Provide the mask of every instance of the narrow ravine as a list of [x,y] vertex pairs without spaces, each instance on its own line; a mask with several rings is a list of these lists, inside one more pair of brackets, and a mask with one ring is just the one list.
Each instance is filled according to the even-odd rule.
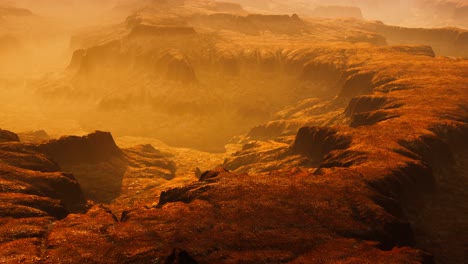
[[468,151],[464,150],[460,150],[453,153],[454,163],[448,167],[436,166],[433,169],[435,180],[435,187],[433,191],[421,194],[413,199],[408,200],[407,209],[407,215],[411,224],[413,229],[416,247],[432,253],[434,256],[436,263],[441,264],[464,263],[468,258],[468,250],[467,252],[468,241]]

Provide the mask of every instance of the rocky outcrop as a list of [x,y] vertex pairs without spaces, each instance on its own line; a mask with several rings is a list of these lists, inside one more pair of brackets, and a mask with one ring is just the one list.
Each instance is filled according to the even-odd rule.
[[19,137],[21,142],[28,143],[42,143],[51,139],[47,132],[43,130],[38,130],[36,131],[30,131],[18,133],[18,137]]
[[44,153],[51,157],[60,164],[65,165],[73,165],[85,163],[98,163],[113,158],[118,158],[122,156],[122,151],[118,148],[109,132],[97,131],[86,136],[81,137],[75,136],[71,136],[63,137],[57,140],[53,140],[43,144],[39,145],[39,149]]
[[211,28],[218,29],[229,29],[249,35],[261,35],[263,32],[268,31],[281,34],[301,34],[301,29],[305,28],[304,21],[295,14],[290,16],[288,15],[272,15],[254,14],[242,15],[226,13],[214,13],[216,14],[200,15],[194,16],[193,21],[198,24]]
[[467,33],[466,30],[454,28],[439,28],[435,29],[415,28],[408,28],[393,26],[389,26],[382,24],[376,23],[374,27],[376,32],[384,36],[390,44],[397,44],[430,45],[437,55],[454,56],[468,56],[468,45],[466,45],[465,41]]
[[188,58],[179,50],[175,49],[170,49],[158,55],[155,62],[153,62],[153,66],[158,73],[163,75],[165,80],[185,84],[197,83],[197,79],[195,71],[193,66],[190,62]]
[[[134,196],[144,189],[149,190],[175,178],[176,170],[176,165],[169,155],[160,151],[149,145],[140,145],[130,148],[121,150],[115,143],[111,133],[97,131],[83,137],[73,136],[68,136],[40,144],[37,149],[54,159],[56,167],[60,166],[61,170],[72,172],[80,184],[86,198],[98,203],[109,203],[118,198],[122,201],[134,200]],[[35,165],[29,161],[28,166]]]
[[[299,101],[311,98],[333,99],[338,93],[342,104],[356,96],[369,93],[393,79],[379,77],[378,69],[367,67],[368,60],[361,51],[365,50],[374,57],[381,53],[392,52],[393,56],[434,56],[429,46],[386,46],[384,37],[375,31],[375,23],[352,19],[327,20],[319,19],[307,19],[292,15],[243,15],[228,13],[190,12],[172,16],[172,9],[164,13],[161,8],[140,10],[128,18],[126,27],[106,29],[106,38],[99,38],[91,34],[82,36],[86,48],[75,51],[69,66],[66,77],[38,90],[45,100],[74,99],[81,98],[86,107],[95,113],[92,118],[86,118],[86,114],[78,113],[74,116],[83,126],[91,129],[100,123],[119,134],[156,137],[173,146],[185,146],[210,151],[223,151],[226,141],[235,136],[245,133],[254,127],[249,134],[250,140],[264,140],[279,137],[294,135],[300,127],[327,125],[340,122],[337,112],[331,117],[330,111],[323,111],[323,118],[308,118],[306,114],[297,113],[294,122],[279,120],[270,120],[276,112]],[[157,34],[150,38],[129,38],[127,33],[140,25],[153,27],[193,27],[197,33],[185,35]],[[123,126],[112,118],[117,115],[126,122],[134,122],[136,118],[142,126]],[[320,44],[330,40],[339,43],[331,49]],[[265,45],[279,35],[276,45]],[[190,3],[177,7],[184,11]],[[336,112],[341,106],[331,107]],[[146,122],[149,118],[159,122]],[[169,129],[159,129],[165,125]]]
[[130,32],[129,37],[140,37],[175,36],[183,36],[196,34],[196,30],[192,27],[172,26],[164,26],[148,25],[140,24],[133,27],[132,31]]
[[351,98],[360,95],[372,92],[374,87],[374,79],[375,73],[369,72],[357,71],[359,72],[349,72],[347,78],[346,78],[339,94],[340,97],[346,97]]
[[402,104],[397,102],[396,100],[391,98],[387,96],[380,96],[364,95],[362,96],[353,97],[350,101],[345,111],[346,116],[350,117],[356,114],[383,109],[390,109],[397,108],[402,106]]
[[266,124],[257,126],[253,128],[249,131],[248,136],[250,140],[266,140],[278,137],[282,135],[286,129],[287,124],[284,123],[286,122],[271,122]]
[[69,212],[82,212],[85,208],[86,202],[83,197],[80,187],[73,175],[61,172],[57,164],[42,154],[36,146],[13,142],[0,142],[0,202],[2,209],[2,216],[13,218],[44,217],[52,217],[61,219],[68,215]]
[[355,114],[351,117],[350,127],[354,127],[365,126],[373,125],[386,120],[399,117],[399,115],[398,114],[394,114],[390,111],[389,111],[379,110],[381,111],[366,112]]
[[375,124],[387,120],[400,116],[390,109],[400,108],[402,104],[388,97],[381,97],[366,95],[362,96],[354,97],[350,102],[348,106],[345,111],[346,116],[350,117],[350,126],[355,127]]
[[207,171],[202,173],[199,179],[199,181],[204,181],[218,177],[219,175],[229,173],[229,171],[223,168],[218,168],[216,169],[211,171]]
[[[236,175],[221,167],[213,170],[207,171],[202,173],[198,183],[183,187],[170,189],[162,192],[157,206],[161,207],[168,203],[180,202],[189,203],[196,199],[204,199],[204,193],[211,188],[209,183],[216,183],[220,177],[236,177]],[[205,197],[205,199],[209,199],[209,197]]]
[[[176,170],[176,166],[174,162],[170,160],[170,157],[164,154],[157,150],[151,145],[139,145],[134,147],[123,150],[124,154],[129,166],[136,168],[141,169],[140,178],[144,172],[158,172],[159,176],[164,178],[168,180],[172,180],[175,176]],[[148,177],[154,176],[154,173],[148,173]]]
[[379,34],[375,33],[370,33],[363,35],[359,35],[361,34],[348,36],[344,39],[348,42],[355,43],[370,43],[379,46],[384,46],[388,44],[388,43],[385,37]]
[[319,167],[325,156],[334,150],[338,150],[347,149],[351,144],[351,138],[345,135],[338,134],[337,131],[330,128],[310,127],[304,127],[299,129],[294,142],[291,147],[291,152],[294,154],[300,154],[306,156],[310,159],[309,162],[312,167]]
[[328,62],[311,60],[303,65],[302,72],[300,78],[304,81],[308,81],[312,82],[317,81],[329,84],[327,85],[331,87],[337,85],[343,74],[343,69],[338,65],[333,62]]
[[197,264],[198,262],[193,259],[187,251],[178,249],[174,249],[172,253],[167,257],[163,263],[166,264]]
[[84,49],[78,49],[73,52],[71,60],[69,64],[68,69],[74,70],[79,69],[82,63],[83,59],[86,55],[86,50]]
[[15,134],[15,133],[5,130],[1,130],[0,128],[0,143],[5,142],[18,142],[20,141],[18,135]]
[[99,202],[109,202],[118,196],[121,190],[123,176],[126,169],[126,161],[122,151],[118,148],[113,139],[111,133],[97,131],[86,136],[81,137],[75,136],[69,136],[38,145],[38,149],[56,161],[62,169],[73,173],[82,187],[86,198]]

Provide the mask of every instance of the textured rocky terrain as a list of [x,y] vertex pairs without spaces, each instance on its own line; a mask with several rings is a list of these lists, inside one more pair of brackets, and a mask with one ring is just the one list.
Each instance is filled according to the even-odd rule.
[[[332,53],[372,49],[371,46],[395,45],[388,49],[399,52],[433,56],[466,56],[468,51],[467,31],[453,28],[430,29],[404,28],[349,18],[336,20],[330,19],[302,18],[296,15],[271,15],[245,14],[242,9],[221,6],[214,11],[209,1],[182,2],[161,2],[145,8],[128,17],[124,23],[95,32],[78,34],[73,37],[71,45],[76,48],[67,71],[31,84],[52,114],[62,108],[73,114],[69,118],[77,119],[86,132],[94,129],[109,130],[119,136],[131,136],[155,137],[175,146],[188,146],[203,150],[223,152],[226,142],[235,136],[245,133],[252,127],[269,120],[278,111],[301,100],[318,97],[334,97],[339,87],[331,82],[338,82],[343,72],[347,70],[344,56],[333,62]],[[124,126],[123,119],[127,122],[138,120],[138,126]]]
[[[35,95],[34,115],[44,115],[26,126],[19,126],[29,100],[13,101],[4,100],[6,105],[19,107],[14,113],[0,113],[1,124],[28,129],[0,130],[0,263],[389,263],[454,264],[468,261],[468,107],[468,52],[467,31],[460,28],[421,29],[395,26],[355,18],[320,18],[304,15],[272,13],[282,5],[272,5],[270,1],[235,1],[242,4],[207,1],[124,1],[111,10],[135,10],[120,24],[80,31],[71,38],[72,54],[66,69],[18,84],[7,82],[0,89],[5,99],[19,93],[10,87],[21,86],[21,93]],[[319,13],[333,17],[338,10],[360,16],[356,9],[326,7]],[[74,131],[76,135],[59,136],[60,131]],[[49,133],[48,129],[61,124],[60,129]],[[251,11],[263,9],[263,15]],[[111,0],[102,5],[114,6]]]
[[411,27],[420,27],[429,28],[453,26],[467,28],[467,2],[464,0],[397,0],[393,1],[383,0],[316,0],[312,1],[302,0],[292,0],[287,2],[276,0],[232,0],[232,2],[241,3],[248,11],[263,12],[288,12],[317,17],[351,17],[382,21],[387,24]]

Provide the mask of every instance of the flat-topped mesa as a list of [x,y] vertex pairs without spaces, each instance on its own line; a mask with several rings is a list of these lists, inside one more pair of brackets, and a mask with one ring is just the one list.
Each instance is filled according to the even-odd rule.
[[244,14],[221,13],[214,13],[212,14],[195,15],[192,19],[195,24],[200,23],[202,27],[206,27],[215,29],[230,30],[236,31],[248,35],[260,35],[262,32],[267,31],[284,34],[299,34],[305,23],[297,14],[290,15],[274,15],[254,14],[242,15]]
[[300,17],[296,14],[290,15],[274,15],[254,14],[250,14],[246,16],[246,19],[257,22],[268,23],[289,23],[293,22],[295,23],[299,22],[303,22],[303,20],[299,18]]
[[375,124],[386,120],[398,117],[400,115],[393,113],[395,112],[391,110],[401,107],[403,104],[398,102],[394,99],[389,97],[381,96],[364,95],[352,98],[345,111],[345,115],[350,118],[350,127],[356,127]]
[[437,55],[452,56],[468,56],[468,31],[461,29],[452,27],[438,28],[409,28],[385,25],[380,23],[375,23],[372,29],[386,38],[389,44],[405,44],[426,45],[430,45]]
[[207,7],[208,10],[216,12],[220,12],[239,13],[246,13],[246,11],[239,3],[223,2],[211,2]]
[[183,26],[164,26],[144,24],[139,24],[134,26],[129,35],[129,37],[143,37],[166,36],[184,36],[193,35],[197,33],[193,27]]
[[97,131],[84,137],[72,136],[63,137],[57,140],[53,140],[38,146],[40,150],[54,159],[60,164],[64,164],[69,165],[85,163],[98,163],[113,157],[122,157],[122,152],[117,146],[111,134],[108,132]]

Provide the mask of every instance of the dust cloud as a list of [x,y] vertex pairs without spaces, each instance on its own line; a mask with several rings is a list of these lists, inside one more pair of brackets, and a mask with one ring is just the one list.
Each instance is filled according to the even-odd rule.
[[[294,49],[301,46],[293,37],[302,31],[303,18],[322,16],[330,18],[341,17],[382,21],[387,24],[415,27],[430,27],[447,26],[468,27],[468,10],[466,1],[431,1],[427,0],[397,1],[361,0],[293,1],[258,0],[254,1],[233,0],[229,3],[198,0],[189,1],[87,0],[2,0],[0,6],[0,127],[18,132],[45,130],[52,136],[67,134],[82,134],[97,129],[112,131],[115,135],[156,137],[171,144],[213,151],[223,151],[224,145],[237,135],[246,133],[254,126],[271,120],[276,112],[299,100],[311,97],[334,97],[319,87],[305,90],[297,80],[301,72],[285,67],[280,56],[264,48],[272,46],[267,32],[283,35],[284,39],[272,41],[291,42]],[[253,35],[257,42],[237,49],[223,48],[223,34],[235,34],[231,32]],[[227,13],[243,16],[256,13],[287,15],[273,18],[249,15],[244,22],[257,24],[257,28],[246,27],[236,28],[225,21],[234,18]],[[385,41],[371,35],[371,42],[380,43]],[[170,9],[174,11],[170,15],[165,12]]]

